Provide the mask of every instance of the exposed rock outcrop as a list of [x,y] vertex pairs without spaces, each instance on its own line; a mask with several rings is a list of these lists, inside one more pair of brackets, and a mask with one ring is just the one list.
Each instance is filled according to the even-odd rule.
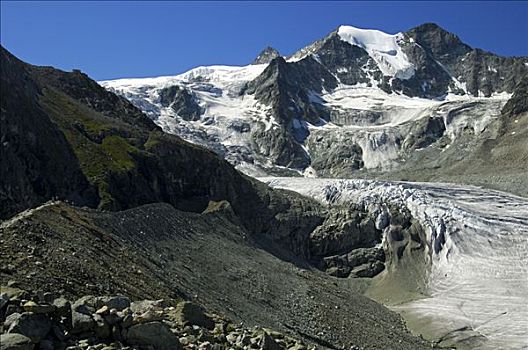
[[259,54],[252,63],[253,64],[267,64],[271,62],[274,58],[280,57],[280,53],[275,49],[269,46],[268,46],[259,53]]

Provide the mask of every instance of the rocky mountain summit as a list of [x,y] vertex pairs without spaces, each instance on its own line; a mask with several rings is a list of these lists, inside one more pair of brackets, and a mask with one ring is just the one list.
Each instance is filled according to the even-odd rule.
[[[463,181],[523,193],[520,187],[506,187],[505,182],[498,179],[479,178],[468,168],[458,165],[460,160],[478,157],[480,145],[496,138],[495,132],[502,119],[501,110],[511,95],[528,74],[528,57],[503,57],[466,45],[458,37],[435,24],[427,23],[402,33],[392,34],[342,25],[331,33],[287,57],[283,57],[271,48],[265,49],[253,64],[243,67],[219,66],[199,67],[177,76],[142,79],[126,79],[101,82],[107,89],[127,98],[166,131],[213,150],[233,164],[240,170],[253,176],[271,175],[337,177],[380,177],[398,180],[409,179],[422,180],[438,173],[437,180],[450,181],[458,177]],[[162,104],[163,91],[175,87],[188,91],[193,97],[184,111],[194,110],[191,121],[185,112],[180,113]],[[188,98],[180,97],[177,106],[185,105]]]
[[269,46],[262,50],[261,52],[255,59],[252,63],[253,64],[267,64],[271,62],[274,59],[281,56],[279,52],[275,49]]

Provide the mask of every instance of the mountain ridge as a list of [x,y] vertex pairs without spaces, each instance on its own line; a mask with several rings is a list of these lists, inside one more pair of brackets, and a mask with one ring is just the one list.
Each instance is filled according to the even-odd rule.
[[[240,67],[202,67],[181,75],[148,81],[132,80],[100,82],[108,89],[128,98],[166,130],[212,149],[244,172],[258,176],[269,174],[296,176],[308,175],[356,177],[396,175],[393,179],[410,178],[404,169],[420,166],[419,153],[423,148],[445,161],[444,165],[428,161],[415,179],[439,167],[450,169],[457,156],[444,157],[445,149],[467,138],[472,145],[464,151],[467,157],[474,157],[478,143],[494,136],[485,130],[495,129],[501,109],[524,76],[528,76],[528,57],[501,57],[466,45],[455,35],[431,22],[395,35],[343,26],[288,57],[276,57],[263,64]],[[159,90],[173,85],[184,87],[193,94],[201,115],[191,122],[159,105]],[[396,69],[399,77],[384,74],[382,69],[386,72]],[[388,62],[384,69],[377,62]]]

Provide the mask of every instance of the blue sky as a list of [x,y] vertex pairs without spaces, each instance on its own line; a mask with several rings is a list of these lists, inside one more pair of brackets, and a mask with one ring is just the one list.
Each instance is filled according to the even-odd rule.
[[391,33],[406,30],[425,22],[435,22],[458,35],[467,44],[503,55],[528,55],[528,2],[486,1],[400,2],[214,2],[19,2],[1,1],[1,44],[24,61],[39,65],[51,65],[66,70],[78,68],[98,80],[115,78],[169,75],[182,72],[199,65],[223,64],[244,65],[251,61],[264,46],[270,45],[287,55],[317,39],[321,38],[341,24],[378,29]]

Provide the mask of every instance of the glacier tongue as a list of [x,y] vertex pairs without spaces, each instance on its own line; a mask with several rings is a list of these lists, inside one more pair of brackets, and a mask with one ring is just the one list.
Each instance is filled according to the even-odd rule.
[[432,265],[427,287],[430,297],[395,306],[395,310],[410,314],[420,323],[429,323],[435,337],[452,337],[461,329],[466,333],[462,338],[476,335],[487,341],[473,348],[486,349],[525,349],[528,345],[528,200],[510,194],[468,186],[464,187],[450,184],[369,181],[364,180],[311,179],[303,178],[261,178],[273,187],[286,188],[314,198],[326,204],[339,203],[356,203],[366,206],[370,203],[392,203],[408,209],[428,231],[428,243],[431,249]]

